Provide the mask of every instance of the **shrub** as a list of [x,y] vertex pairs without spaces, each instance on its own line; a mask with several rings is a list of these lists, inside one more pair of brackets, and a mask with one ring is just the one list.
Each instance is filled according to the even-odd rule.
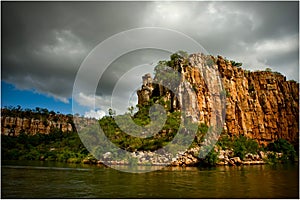
[[204,146],[201,148],[203,148],[200,152],[200,157],[204,157],[203,162],[204,165],[211,166],[215,166],[218,161],[218,153],[213,150],[215,149],[210,146]]
[[265,71],[270,72],[273,70],[270,68],[266,68]]
[[267,154],[267,160],[266,161],[267,163],[272,165],[277,163],[278,161],[277,156],[276,158],[276,153],[274,152],[270,152],[272,153]]
[[242,63],[240,63],[236,62],[232,60],[230,61],[232,65],[232,66],[241,67],[242,65]]
[[256,141],[251,139],[247,138],[246,137],[241,135],[242,136],[236,137],[235,138],[233,144],[233,148],[234,154],[244,160],[246,152],[247,153],[257,153],[258,149],[259,149],[258,144]]
[[31,149],[30,151],[24,154],[19,158],[22,160],[37,160],[41,157],[40,156],[39,152],[35,149]]
[[219,146],[224,150],[231,148],[233,145],[233,143],[231,139],[228,135],[223,135],[222,137],[221,135],[217,143],[218,147]]
[[16,149],[13,149],[9,150],[5,150],[3,151],[2,149],[2,159],[7,160],[18,160],[20,156],[20,150]]
[[206,163],[211,166],[215,166],[218,161],[218,153],[213,150],[215,149],[212,149],[205,158]]
[[242,142],[238,140],[239,141],[235,141],[234,148],[233,147],[234,155],[241,158],[242,159],[246,158],[245,157],[246,152],[246,148],[244,144],[242,143],[244,142]]
[[296,152],[292,144],[291,144],[286,140],[280,138],[272,143],[269,143],[267,147],[267,150],[276,152],[283,153],[282,160],[283,161],[287,161],[287,160],[291,161],[295,161],[295,160],[297,156]]

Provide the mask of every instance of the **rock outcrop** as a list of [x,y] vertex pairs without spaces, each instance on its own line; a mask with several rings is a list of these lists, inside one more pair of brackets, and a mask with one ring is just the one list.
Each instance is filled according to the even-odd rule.
[[56,117],[51,116],[46,119],[46,118],[42,119],[14,117],[6,116],[1,116],[1,134],[6,135],[14,136],[18,136],[21,132],[23,132],[27,134],[34,135],[38,133],[45,134],[49,134],[52,129],[55,128],[60,130],[63,132],[69,132],[74,131],[74,127],[72,126],[72,122],[67,116],[63,115],[56,115]]
[[[226,114],[224,128],[224,132],[231,136],[236,135],[242,135],[256,140],[261,144],[266,144],[280,138],[286,139],[294,145],[298,145],[299,135],[299,84],[294,81],[286,81],[286,77],[277,72],[263,71],[250,72],[234,65],[234,64],[220,56],[216,57],[199,54],[193,54],[188,57],[187,62],[182,59],[177,60],[173,68],[182,74],[184,78],[192,85],[198,100],[191,100],[189,105],[191,110],[198,104],[199,114],[198,122],[210,125],[212,116],[221,117],[222,113],[212,113],[212,106],[214,94],[210,91],[214,89],[208,87],[207,82],[214,83],[209,85],[216,85],[217,81],[221,80],[224,88],[221,95],[226,96]],[[149,74],[143,76],[143,87],[137,92],[139,105],[145,104],[150,99],[157,96],[161,96],[170,101],[173,110],[180,109],[178,100],[172,92],[158,84],[154,84]],[[207,69],[219,72],[219,77],[207,76]]]
[[143,82],[141,90],[139,90],[137,91],[138,99],[138,104],[141,105],[145,104],[149,102],[151,95],[152,97],[152,92],[154,88],[153,89],[152,79],[151,75],[148,73],[149,74],[145,74],[142,78]]

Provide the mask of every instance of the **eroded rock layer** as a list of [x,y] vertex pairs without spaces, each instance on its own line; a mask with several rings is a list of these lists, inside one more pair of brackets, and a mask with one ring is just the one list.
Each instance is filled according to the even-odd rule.
[[70,118],[66,116],[62,115],[57,115],[53,116],[49,116],[48,118],[43,118],[37,119],[35,118],[21,117],[1,116],[1,134],[6,135],[14,136],[18,136],[21,132],[23,132],[27,134],[34,135],[38,133],[45,134],[49,134],[54,128],[62,131],[63,132],[68,132],[74,131],[74,126],[72,126],[72,122]]
[[[224,132],[231,136],[236,135],[244,135],[249,138],[255,139],[261,144],[266,144],[280,138],[286,139],[294,145],[298,145],[299,135],[299,84],[294,81],[286,81],[286,77],[277,72],[267,71],[261,71],[251,72],[236,66],[232,62],[225,59],[220,56],[216,57],[208,56],[201,54],[193,54],[188,57],[188,63],[182,59],[177,60],[173,68],[183,75],[184,79],[188,81],[192,86],[198,99],[191,99],[188,110],[193,110],[197,104],[199,115],[198,122],[210,125],[212,116],[222,117],[222,112],[216,112],[212,113],[213,100],[216,95],[211,92],[219,80],[223,83],[223,89],[219,95],[226,96]],[[178,99],[167,89],[158,84],[153,84],[152,77],[148,74],[143,77],[143,87],[137,92],[139,105],[146,104],[148,100],[156,96],[161,96],[170,101],[173,110],[180,109]],[[219,72],[219,76],[207,76],[208,69],[211,72]],[[208,82],[212,85],[208,88]]]

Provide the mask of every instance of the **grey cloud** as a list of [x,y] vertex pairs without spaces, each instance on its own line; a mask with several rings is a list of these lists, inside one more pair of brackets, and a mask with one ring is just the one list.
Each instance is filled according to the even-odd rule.
[[[246,68],[253,69],[269,66],[285,75],[290,79],[298,80],[299,52],[299,45],[288,45],[299,36],[299,2],[3,2],[2,7],[2,80],[12,83],[21,89],[33,89],[38,92],[52,96],[63,101],[71,97],[72,90],[75,77],[81,63],[88,54],[96,45],[114,34],[133,28],[148,26],[154,26],[168,28],[183,32],[197,41],[210,53],[214,55],[222,55],[228,58],[242,62]],[[105,96],[109,95],[118,79],[133,66],[140,62],[148,61],[158,56],[152,52],[135,53],[118,60],[111,65],[100,80],[96,94]],[[268,42],[273,46],[282,41],[287,43],[285,51],[265,49],[258,51],[256,46]],[[136,84],[129,80],[123,84],[129,86]],[[126,96],[126,90],[119,96]]]
[[[3,4],[2,45],[2,80],[15,84],[20,89],[29,89],[33,88],[38,92],[51,95],[59,99],[63,99],[70,98],[72,91],[73,84],[76,73],[81,63],[95,45],[112,35],[117,33],[134,27],[139,18],[135,16],[142,11],[140,4],[129,3],[121,2],[116,4],[109,2],[95,2],[91,3],[75,2],[7,2]],[[78,53],[73,51],[78,49]]]
[[[143,74],[147,73],[151,73],[153,71],[153,67],[158,60],[163,60],[168,59],[171,53],[164,51],[160,50],[148,49],[139,50],[133,51],[124,55],[120,57],[111,64],[105,71],[99,82],[97,91],[98,95],[111,95],[114,87],[117,82],[124,74],[138,66],[144,64],[149,64],[149,66],[145,65]],[[129,85],[134,86],[139,86],[142,81],[142,77],[135,77],[138,75],[133,73],[128,75],[129,77],[125,83],[121,83],[129,87]],[[131,80],[135,80],[139,80],[135,82]],[[126,91],[123,92],[126,93]]]

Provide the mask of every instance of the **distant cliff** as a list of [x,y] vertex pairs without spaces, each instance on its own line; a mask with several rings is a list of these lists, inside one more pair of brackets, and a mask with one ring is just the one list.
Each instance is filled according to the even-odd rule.
[[[226,97],[226,115],[224,127],[224,132],[230,136],[237,135],[243,135],[249,138],[255,139],[261,144],[266,144],[280,138],[286,139],[294,145],[298,145],[299,135],[299,84],[294,81],[286,81],[286,77],[277,72],[273,72],[269,70],[252,72],[240,68],[241,63],[236,63],[225,59],[220,56],[216,57],[199,54],[193,54],[185,58],[177,55],[170,61],[167,64],[182,74],[185,80],[189,81],[196,93],[197,99],[191,99],[190,108],[186,108],[191,110],[195,108],[195,104],[198,104],[199,114],[198,121],[205,124],[210,125],[210,116],[214,114],[221,116],[222,113],[211,113],[211,99],[213,98],[203,78],[204,68],[208,66],[219,71],[224,90],[223,92]],[[171,101],[172,110],[180,110],[178,99],[167,89],[157,84],[154,84],[150,74],[146,74],[143,78],[143,86],[138,92],[138,102],[141,106],[154,97],[158,96],[162,96],[167,100]],[[217,81],[215,80],[206,80],[209,81]]]
[[14,111],[2,109],[1,124],[1,134],[6,135],[14,136],[18,136],[21,132],[32,135],[39,133],[44,134],[50,134],[51,129],[55,128],[60,130],[63,132],[68,132],[74,131],[74,126],[72,120],[72,115],[66,115],[53,113],[49,114],[41,113],[35,113],[31,111]]
[[77,126],[75,127],[73,115],[69,114],[68,115],[57,113],[53,111],[49,111],[45,109],[37,107],[36,109],[22,109],[19,105],[18,107],[6,108],[1,108],[1,134],[11,136],[18,136],[21,132],[30,135],[34,135],[38,133],[43,134],[49,134],[53,129],[57,129],[64,133],[65,132],[76,132],[77,130],[89,125],[97,123],[96,119],[87,118],[76,116],[76,122]]

